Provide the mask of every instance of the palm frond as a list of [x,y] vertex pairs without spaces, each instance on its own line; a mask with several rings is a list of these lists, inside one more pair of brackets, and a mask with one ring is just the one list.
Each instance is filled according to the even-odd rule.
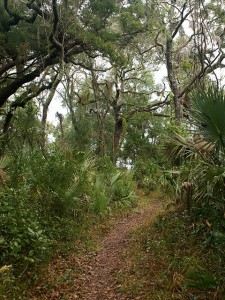
[[11,161],[11,159],[7,156],[2,156],[0,159],[0,169],[4,170],[5,169],[7,168]]
[[210,155],[214,148],[214,145],[210,142],[207,141],[202,137],[196,141],[194,138],[187,138],[180,135],[176,133],[174,133],[173,140],[174,146],[172,150],[171,148],[171,155],[174,156],[183,157],[187,159],[197,158],[201,158],[203,160],[208,160],[210,159]]
[[193,122],[199,129],[199,133],[203,135],[205,139],[213,143],[217,149],[225,151],[225,95],[223,90],[220,90],[211,86],[206,90],[196,91],[192,92],[190,96],[191,100],[192,108],[190,112]]
[[5,183],[7,179],[7,175],[5,171],[5,170],[8,166],[10,164],[11,160],[9,157],[5,156],[4,156],[0,158],[0,187],[5,185]]
[[112,186],[116,181],[120,180],[122,176],[122,172],[118,172],[114,175],[113,175],[110,181],[110,185]]

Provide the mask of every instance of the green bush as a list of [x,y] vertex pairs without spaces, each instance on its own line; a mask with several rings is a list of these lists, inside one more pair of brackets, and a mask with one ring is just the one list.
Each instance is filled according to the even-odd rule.
[[11,183],[9,183],[14,188],[19,188],[21,184],[28,185],[33,196],[33,201],[36,205],[36,209],[42,214],[57,216],[61,217],[67,213],[69,204],[66,201],[65,192],[71,183],[71,180],[75,167],[72,157],[68,158],[63,151],[52,149],[48,156],[44,158],[40,151],[36,150],[33,151],[26,148],[20,152],[20,156],[14,160],[14,164],[10,171]]
[[100,177],[96,177],[95,183],[92,186],[93,190],[91,194],[91,197],[92,201],[91,206],[94,213],[99,214],[104,214],[106,211],[109,204],[110,199],[107,197],[105,189],[106,189],[105,185],[104,185],[103,181],[100,180]]
[[163,174],[161,168],[154,159],[150,159],[145,161],[141,160],[137,161],[134,166],[133,173],[134,171],[134,177],[138,184],[138,187],[151,191],[157,188],[161,179]]
[[115,179],[113,183],[111,183],[111,200],[113,202],[117,201],[121,202],[126,201],[130,201],[130,203],[131,205],[135,203],[136,198],[135,197],[135,192],[134,194],[135,186],[134,182],[132,179],[132,174],[128,171],[120,171],[116,174],[115,174],[111,181],[112,182],[113,179],[116,175],[116,181]]
[[32,201],[29,190],[25,187],[21,187],[20,189],[9,188],[0,194],[1,199],[0,208],[0,247],[1,257],[0,259],[1,265],[18,263],[32,263],[37,261],[42,258],[49,246],[50,242],[40,224],[39,217],[35,211],[31,207],[28,201]]
[[[124,206],[129,207],[135,205],[137,198],[134,191],[136,186],[133,179],[130,171],[122,170],[118,169],[111,161],[108,157],[104,158],[100,158],[96,160],[96,167],[97,171],[96,176],[99,178],[96,178],[96,182],[100,182],[100,188],[98,183],[97,185],[93,186],[94,190],[97,188],[98,192],[94,194],[99,206],[101,202],[101,208],[105,207],[105,211],[109,207],[116,205],[122,207]],[[97,200],[96,194],[97,196],[99,192],[99,197]]]

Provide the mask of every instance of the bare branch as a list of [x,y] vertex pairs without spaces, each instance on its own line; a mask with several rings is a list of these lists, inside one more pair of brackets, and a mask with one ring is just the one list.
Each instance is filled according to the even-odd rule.
[[179,99],[180,98],[185,94],[189,92],[192,86],[196,81],[197,80],[208,74],[212,72],[218,68],[221,67],[225,67],[225,64],[222,64],[222,62],[225,58],[225,54],[222,54],[219,59],[214,65],[210,66],[206,66],[205,69],[200,71],[191,81],[186,87],[179,95]]
[[131,111],[126,114],[125,119],[128,120],[135,114],[139,112],[151,112],[157,110],[157,109],[165,106],[170,104],[170,100],[168,100],[169,95],[168,94],[164,101],[161,101],[155,102],[146,106],[140,107],[136,107]]
[[174,31],[172,35],[172,39],[174,39],[183,23],[187,18],[193,10],[194,9],[192,9],[184,15],[183,15],[186,8],[186,3],[185,3],[182,11],[181,18],[181,19]]

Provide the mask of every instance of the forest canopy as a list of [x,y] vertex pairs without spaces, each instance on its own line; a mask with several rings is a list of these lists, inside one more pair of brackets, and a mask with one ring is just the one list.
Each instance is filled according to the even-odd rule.
[[[89,111],[97,118],[101,128],[108,114],[114,119],[113,149],[111,155],[114,160],[121,141],[122,132],[128,119],[138,112],[161,112],[160,108],[170,104],[176,122],[180,122],[190,104],[188,95],[191,90],[202,86],[212,79],[219,84],[215,71],[224,67],[224,10],[218,1],[187,1],[116,1],[112,0],[102,1],[15,1],[3,0],[0,5],[0,47],[1,51],[0,82],[0,105],[2,109],[1,121],[3,146],[7,141],[13,116],[19,107],[24,108],[29,102],[38,103],[42,112],[43,144],[45,137],[45,131],[48,108],[56,92],[59,83],[64,87],[59,89],[64,102],[69,109],[73,126],[78,129],[75,119],[75,111]],[[161,68],[166,66],[166,75],[161,84],[155,85],[151,78],[154,71]]]

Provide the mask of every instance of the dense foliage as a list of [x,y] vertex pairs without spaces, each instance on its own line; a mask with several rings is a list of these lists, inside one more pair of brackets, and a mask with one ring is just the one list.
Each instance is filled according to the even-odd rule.
[[[73,150],[65,145],[57,148],[53,144],[46,158],[39,150],[26,147],[22,149],[17,157],[1,158],[1,198],[0,211],[1,223],[0,236],[1,266],[10,266],[11,275],[17,275],[31,269],[40,261],[46,260],[47,254],[51,255],[53,249],[57,248],[57,243],[72,241],[76,236],[76,232],[88,216],[97,215],[101,217],[110,212],[112,208],[122,209],[134,206],[136,201],[134,190],[134,184],[130,175],[126,170],[117,170],[110,161],[95,158],[89,154],[78,152],[73,153]],[[3,280],[0,285],[2,289],[7,288],[7,284]]]
[[[14,282],[51,256],[61,243],[67,244],[75,239],[80,227],[87,223],[87,219],[102,218],[116,210],[123,210],[134,206],[137,198],[135,192],[136,188],[144,190],[146,194],[154,190],[160,195],[169,194],[194,226],[193,237],[201,236],[203,244],[212,247],[218,246],[218,259],[223,259],[221,254],[225,238],[224,205],[225,101],[223,85],[224,49],[224,5],[219,1],[188,1],[132,0],[122,1],[106,0],[28,1],[5,0],[0,2],[0,254],[0,293],[5,294]],[[68,113],[62,114],[59,108],[56,114],[57,124],[53,125],[48,119],[48,111],[52,109],[55,102],[59,99]],[[186,227],[185,217],[178,220]]]

